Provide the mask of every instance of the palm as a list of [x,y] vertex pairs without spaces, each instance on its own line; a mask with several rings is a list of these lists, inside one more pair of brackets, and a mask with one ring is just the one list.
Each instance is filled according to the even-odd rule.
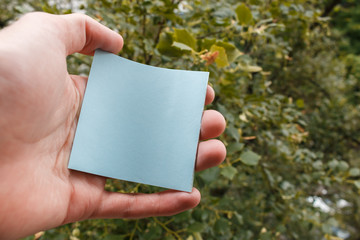
[[[45,14],[33,14],[0,33],[0,50],[7,59],[0,59],[0,129],[0,152],[1,156],[0,175],[3,179],[0,183],[0,237],[12,238],[26,235],[40,230],[47,229],[69,222],[92,218],[113,218],[117,217],[136,218],[163,215],[172,215],[196,206],[201,197],[196,189],[191,193],[171,191],[147,195],[134,195],[111,193],[104,190],[105,178],[75,171],[68,170],[67,165],[73,140],[82,99],[86,84],[86,78],[69,75],[66,69],[66,56],[76,51],[90,55],[97,47],[114,53],[121,49],[122,41],[121,37],[92,20],[79,15],[63,16],[53,16]],[[211,140],[199,144],[197,170],[202,170],[216,165],[223,160],[225,152],[223,144],[216,140]],[[205,111],[203,118],[201,137],[206,139],[218,136],[224,129],[223,117],[215,111]],[[8,229],[16,229],[20,220],[24,225],[22,231],[3,235]],[[209,87],[206,102],[210,103],[213,98],[213,92]]]
[[[12,204],[22,205],[24,200],[21,196],[28,196],[26,202],[42,202],[42,204],[32,206],[30,218],[43,220],[39,221],[34,221],[26,226],[31,229],[33,224],[49,228],[57,226],[64,222],[88,217],[85,213],[91,212],[90,206],[95,206],[94,202],[99,201],[105,180],[99,177],[77,172],[68,172],[67,163],[76,125],[77,113],[79,109],[81,97],[85,86],[85,78],[70,76],[66,70],[66,60],[64,54],[55,49],[59,48],[56,41],[51,41],[53,45],[45,51],[37,48],[37,43],[28,42],[34,52],[38,53],[36,58],[27,59],[27,53],[21,52],[6,59],[8,64],[19,70],[14,74],[9,74],[3,87],[9,90],[13,90],[15,94],[7,97],[6,101],[12,111],[8,111],[5,135],[11,136],[14,140],[11,144],[11,149],[17,150],[9,153],[9,157],[16,158],[17,165],[6,169],[0,174],[7,177],[7,181],[17,182],[18,191],[11,189],[5,194],[20,202]],[[14,217],[23,214],[24,209],[17,208],[18,214],[14,213]],[[44,70],[40,73],[33,70],[40,67]],[[27,80],[14,85],[19,79]],[[22,172],[16,167],[21,165]],[[50,201],[41,201],[45,198]]]

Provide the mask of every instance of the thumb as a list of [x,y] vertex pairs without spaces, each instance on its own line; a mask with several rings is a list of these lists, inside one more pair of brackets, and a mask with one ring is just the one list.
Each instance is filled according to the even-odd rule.
[[[0,47],[4,49],[12,48],[12,52],[16,52],[17,48],[12,47],[18,45],[31,49],[28,53],[39,52],[46,50],[65,52],[65,55],[70,55],[76,52],[89,55],[93,55],[94,51],[98,48],[108,52],[117,53],[122,49],[123,43],[123,38],[117,33],[104,26],[88,16],[81,14],[55,15],[39,12],[33,12],[24,15],[20,20],[16,22],[10,27],[0,31],[1,39],[2,43]],[[39,26],[36,28],[33,26]]]
[[63,38],[63,42],[65,45],[67,56],[76,52],[89,55],[93,55],[94,51],[98,48],[108,52],[117,53],[122,49],[123,43],[123,38],[117,33],[113,31],[86,15],[76,13],[78,14],[72,14],[55,16],[66,20],[62,22],[64,30]]

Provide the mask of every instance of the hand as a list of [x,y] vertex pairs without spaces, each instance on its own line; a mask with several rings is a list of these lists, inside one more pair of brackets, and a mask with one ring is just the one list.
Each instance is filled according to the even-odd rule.
[[[104,191],[106,178],[67,169],[68,161],[77,123],[79,110],[88,78],[67,74],[66,56],[76,52],[92,55],[95,49],[100,48],[106,51],[117,53],[121,50],[123,43],[122,37],[89,17],[78,14],[58,16],[41,13],[32,13],[24,16],[17,22],[0,32],[0,239],[10,239],[22,237],[43,230],[53,228],[66,223],[93,218],[137,218],[172,215],[194,207],[200,202],[200,192],[195,189],[190,193],[180,192],[171,190],[153,194],[123,194]],[[202,170],[219,164],[224,160],[226,152],[224,145],[217,140],[199,142],[196,170]],[[221,114],[212,110],[204,111],[201,132],[201,140],[217,137],[222,133],[225,127],[225,121]],[[214,95],[212,88],[208,87],[206,99],[206,105],[213,101]]]

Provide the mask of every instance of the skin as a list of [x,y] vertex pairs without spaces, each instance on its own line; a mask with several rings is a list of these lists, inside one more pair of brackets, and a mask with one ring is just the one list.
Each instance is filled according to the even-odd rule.
[[[117,54],[123,46],[122,37],[89,17],[78,14],[59,16],[42,13],[32,13],[26,15],[9,27],[0,32],[0,239],[15,239],[68,223],[92,218],[142,218],[152,216],[164,216],[173,215],[195,207],[200,201],[200,193],[195,187],[191,193],[170,190],[152,194],[127,194],[108,192],[104,190],[106,178],[70,170],[67,166],[82,101],[87,81],[86,77],[71,75],[67,72],[66,56],[77,52],[90,55],[98,48]],[[201,140],[199,144],[196,168],[197,172],[218,165],[224,160],[226,153],[223,143],[214,139],[224,131],[225,121],[221,114],[213,110],[206,110],[203,115],[201,131]],[[211,103],[214,98],[214,90],[208,87],[205,105]]]

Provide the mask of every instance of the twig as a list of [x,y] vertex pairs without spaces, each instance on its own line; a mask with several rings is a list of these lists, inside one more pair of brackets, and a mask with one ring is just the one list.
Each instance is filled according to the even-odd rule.
[[214,32],[210,32],[201,36],[197,37],[197,39],[203,39],[210,36],[222,33],[225,31],[222,30],[221,30]]
[[331,3],[326,6],[324,11],[321,16],[321,17],[325,17],[329,16],[336,6],[340,4],[341,2],[341,0],[333,0]]
[[[146,11],[144,8],[143,12],[142,25],[142,33],[144,40],[146,37]],[[143,49],[143,56],[145,61],[147,61],[147,55],[144,41],[142,41],[143,45],[142,43],[143,47],[142,45]]]
[[154,221],[167,231],[169,233],[175,236],[178,240],[182,240],[182,239],[178,233],[168,228],[165,224],[160,221],[155,217],[153,217]]
[[133,240],[135,233],[138,227],[138,220],[136,220],[135,227],[134,226],[132,233],[131,231],[130,240]]
[[[165,20],[163,19],[160,23],[157,33],[154,40],[154,45],[153,47],[155,48],[159,41],[161,32],[162,32],[163,27],[164,29]],[[152,54],[148,56],[148,59],[146,59],[146,64],[150,64],[151,61],[153,57],[153,54]]]

